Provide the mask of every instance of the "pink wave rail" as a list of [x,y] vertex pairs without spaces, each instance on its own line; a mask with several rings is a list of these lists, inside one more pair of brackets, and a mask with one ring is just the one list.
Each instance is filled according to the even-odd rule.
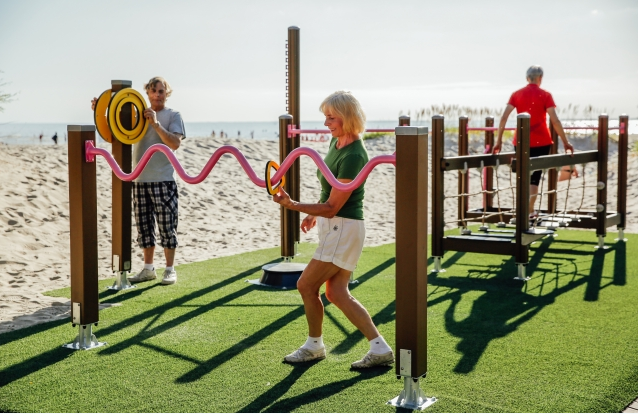
[[[498,127],[468,127],[466,131],[498,131]],[[573,127],[565,127],[564,125],[563,130],[597,130],[598,126]],[[621,123],[620,127],[609,127],[608,130],[619,130],[621,134],[625,132],[625,123]],[[509,131],[514,131],[516,128],[504,128],[504,130]]]
[[[223,154],[232,154],[240,164],[251,181],[259,187],[266,188],[266,183],[264,179],[260,179],[239,149],[235,147],[227,145],[218,148],[212,155],[200,173],[193,177],[186,172],[173,152],[165,144],[155,144],[149,147],[131,173],[124,173],[113,157],[107,150],[95,147],[94,141],[88,140],[85,144],[85,150],[86,162],[94,162],[97,155],[102,156],[110,166],[116,176],[123,181],[132,181],[138,177],[146,166],[154,153],[160,152],[165,155],[183,181],[190,184],[197,184],[202,182],[210,173]],[[319,154],[313,149],[306,147],[300,147],[291,152],[271,179],[272,183],[278,183],[284,175],[291,167],[295,160],[303,155],[309,156],[317,166],[331,186],[340,191],[349,192],[359,187],[377,165],[384,164],[391,164],[396,166],[396,154],[375,156],[365,165],[354,180],[346,184],[339,182],[334,176]]]
[[[293,125],[288,125],[288,138],[291,138],[296,135],[305,134],[329,134],[332,132],[327,129],[298,129]],[[366,129],[365,132],[369,132],[371,133],[378,132],[391,133],[395,133],[395,129]]]

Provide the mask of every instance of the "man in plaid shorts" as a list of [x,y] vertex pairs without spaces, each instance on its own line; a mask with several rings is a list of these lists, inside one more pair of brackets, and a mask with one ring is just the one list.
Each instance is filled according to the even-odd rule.
[[[161,153],[155,153],[138,178],[134,180],[133,189],[134,212],[138,234],[137,241],[143,251],[145,267],[129,280],[134,283],[156,279],[156,272],[153,264],[156,241],[155,225],[156,221],[160,237],[159,244],[163,247],[166,260],[166,266],[161,283],[166,285],[175,283],[177,279],[174,263],[175,252],[178,245],[177,235],[178,215],[178,193],[174,175],[174,170],[167,157]],[[145,110],[143,115],[149,123],[149,127],[143,138],[134,146],[133,155],[135,166],[149,147],[154,144],[166,144],[171,150],[176,151],[185,137],[185,129],[180,113],[164,106],[173,89],[163,77],[154,77],[144,86],[150,102],[150,107]],[[94,97],[93,108],[96,101]]]

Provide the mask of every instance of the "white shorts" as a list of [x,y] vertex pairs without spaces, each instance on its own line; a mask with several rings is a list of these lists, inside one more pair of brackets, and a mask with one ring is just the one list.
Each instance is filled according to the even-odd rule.
[[317,217],[317,227],[319,235],[319,245],[312,258],[320,261],[333,263],[337,266],[346,270],[354,271],[362,251],[365,238],[365,224],[363,220],[357,220],[339,217],[335,217],[331,219],[321,217]]

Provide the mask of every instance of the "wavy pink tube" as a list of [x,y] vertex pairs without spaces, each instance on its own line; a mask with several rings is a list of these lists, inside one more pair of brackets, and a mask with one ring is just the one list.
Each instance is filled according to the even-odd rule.
[[[86,162],[94,162],[96,154],[102,156],[107,162],[117,177],[123,181],[132,181],[138,177],[156,151],[165,154],[179,176],[186,182],[190,184],[199,184],[207,177],[222,155],[230,152],[238,161],[252,182],[259,187],[266,188],[265,180],[259,178],[239,149],[232,146],[222,146],[215,151],[200,173],[196,176],[188,175],[173,152],[164,144],[155,144],[148,148],[132,172],[128,174],[123,172],[111,154],[106,149],[96,148],[93,141],[86,141]],[[282,164],[280,168],[272,177],[272,182],[277,183],[291,167],[295,160],[303,155],[310,156],[321,171],[328,182],[335,188],[341,191],[351,191],[359,187],[371,172],[373,168],[380,164],[391,164],[396,165],[396,155],[384,155],[373,157],[363,168],[352,182],[345,184],[338,181],[331,172],[319,154],[313,149],[306,147],[301,147],[292,151]]]

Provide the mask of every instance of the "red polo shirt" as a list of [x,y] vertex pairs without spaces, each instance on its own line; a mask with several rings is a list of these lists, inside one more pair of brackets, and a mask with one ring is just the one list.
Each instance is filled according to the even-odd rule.
[[[510,98],[508,104],[514,106],[518,114],[526,112],[530,114],[530,147],[539,147],[553,144],[546,120],[547,109],[556,106],[550,93],[542,89],[538,85],[532,84],[528,84],[527,86],[514,92]],[[516,146],[516,134],[512,143]]]

